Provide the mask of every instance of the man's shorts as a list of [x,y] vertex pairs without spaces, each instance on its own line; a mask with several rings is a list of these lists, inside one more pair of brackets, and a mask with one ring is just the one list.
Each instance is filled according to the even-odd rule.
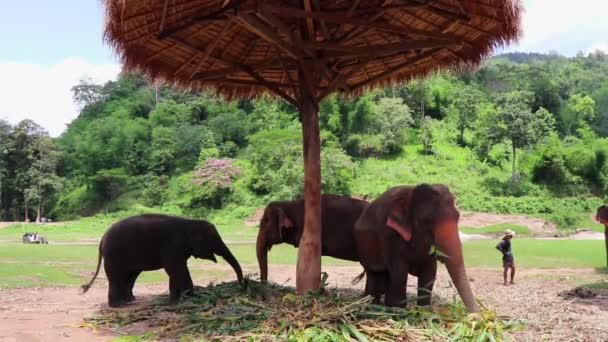
[[514,267],[514,261],[511,257],[511,259],[503,259],[503,268]]

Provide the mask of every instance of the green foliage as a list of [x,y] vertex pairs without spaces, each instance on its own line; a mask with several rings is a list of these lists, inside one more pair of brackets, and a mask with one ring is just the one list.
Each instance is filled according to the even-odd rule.
[[423,147],[423,153],[426,155],[431,154],[434,143],[435,138],[433,134],[432,126],[433,120],[429,117],[424,117],[421,124],[420,133],[420,141]]
[[158,126],[152,130],[152,151],[150,157],[150,165],[152,171],[158,174],[171,174],[175,167],[174,163],[176,152],[176,136],[175,131],[171,128]]
[[[302,139],[299,130],[291,129],[280,130],[262,131],[250,136],[248,152],[251,163],[251,172],[249,176],[250,188],[257,194],[270,199],[291,199],[301,197],[303,193]],[[322,187],[324,192],[346,194],[350,192],[349,185],[352,174],[352,163],[349,157],[338,147],[333,143],[324,139],[322,143],[321,162],[323,166],[321,170],[322,174]]]
[[561,115],[561,119],[564,131],[566,135],[572,134],[577,128],[586,126],[595,118],[595,102],[591,97],[579,94],[575,94],[571,96],[565,109]]
[[[541,55],[511,54],[494,58],[480,68],[479,72],[458,76],[441,73],[405,84],[368,92],[354,99],[332,94],[320,103],[320,127],[322,136],[323,190],[330,192],[378,195],[389,186],[430,181],[450,184],[467,207],[507,212],[506,204],[515,206],[510,211],[550,217],[564,226],[576,225],[584,215],[584,205],[554,213],[541,212],[544,207],[531,205],[526,201],[562,200],[605,195],[608,188],[607,144],[604,139],[608,96],[608,60],[598,54],[571,58]],[[303,181],[301,135],[297,108],[271,96],[231,103],[211,93],[188,93],[150,84],[138,74],[124,72],[116,81],[97,86],[85,78],[73,88],[74,98],[82,111],[62,136],[52,141],[32,122],[27,121],[15,126],[0,121],[0,218],[14,220],[32,217],[39,207],[42,215],[65,218],[116,210],[155,210],[180,214],[207,215],[221,208],[221,217],[249,215],[268,200],[301,197]],[[214,189],[192,183],[193,172],[220,158],[231,158],[240,171],[226,188]]]

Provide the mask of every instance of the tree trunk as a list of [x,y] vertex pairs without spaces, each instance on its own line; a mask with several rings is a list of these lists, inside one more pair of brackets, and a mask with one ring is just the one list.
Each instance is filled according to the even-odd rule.
[[39,204],[37,205],[36,216],[36,221],[34,222],[40,222],[41,216],[41,205]]
[[605,225],[605,229],[604,233],[605,237],[605,241],[606,257],[606,266],[608,270],[608,225]]
[[301,82],[300,99],[300,112],[302,119],[304,167],[304,193],[305,205],[304,228],[299,244],[296,279],[297,293],[304,294],[310,290],[317,290],[320,285],[321,263],[321,181],[320,154],[320,135],[319,130],[318,107],[314,96],[306,85],[304,71],[301,71],[300,78]]
[[24,222],[30,222],[29,216],[28,213],[28,205],[27,201],[25,201],[24,206],[25,207]]
[[460,142],[461,146],[464,146],[464,125],[461,125],[460,128],[460,139],[459,144]]
[[512,141],[512,181],[516,180],[515,179],[516,165],[516,148],[514,143]]

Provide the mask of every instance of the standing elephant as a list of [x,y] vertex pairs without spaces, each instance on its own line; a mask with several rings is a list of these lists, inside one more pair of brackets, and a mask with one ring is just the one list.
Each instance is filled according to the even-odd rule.
[[242,282],[242,271],[238,262],[224,243],[213,224],[203,220],[193,220],[162,215],[149,214],[127,218],[112,225],[104,235],[100,242],[97,268],[93,277],[89,283],[82,286],[83,294],[88,290],[98,275],[102,258],[104,262],[104,268],[109,282],[108,303],[110,307],[118,307],[134,300],[132,289],[137,278],[142,271],[151,271],[163,268],[169,277],[170,299],[171,303],[177,302],[182,294],[193,291],[193,283],[187,265],[187,260],[192,256],[217,262],[214,254],[221,256],[230,264],[236,273],[239,282]]
[[[369,202],[339,195],[324,194],[322,198],[321,208],[322,220],[322,255],[354,261],[358,261],[354,233],[354,224]],[[304,225],[304,200],[290,201],[272,202],[266,207],[261,221],[256,244],[257,257],[262,281],[267,281],[268,269],[267,253],[274,244],[287,243],[298,248]]]
[[373,295],[375,303],[379,303],[381,294],[385,294],[385,305],[390,306],[402,306],[406,296],[406,289],[408,273],[418,277],[418,305],[430,305],[430,299],[436,276],[437,258],[431,251],[433,245],[443,253],[447,269],[465,305],[471,313],[479,310],[468,282],[463,259],[462,247],[458,233],[459,212],[455,206],[454,199],[447,187],[443,185],[429,185],[423,184],[416,186],[400,186],[391,188],[367,207],[355,225],[355,234],[360,260],[367,276],[365,291],[366,295]]

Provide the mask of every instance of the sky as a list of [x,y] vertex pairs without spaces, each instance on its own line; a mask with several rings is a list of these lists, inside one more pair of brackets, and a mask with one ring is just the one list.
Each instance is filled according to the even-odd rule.
[[[99,83],[114,79],[120,70],[120,66],[111,49],[102,42],[103,12],[100,0],[22,0],[18,1],[3,1],[0,15],[0,119],[5,119],[12,123],[28,118],[37,122],[53,136],[59,136],[65,129],[67,124],[77,117],[79,109],[72,101],[71,87],[83,78],[90,78]],[[608,2],[603,0],[522,0],[526,10],[523,19],[524,35],[519,43],[497,51],[555,52],[571,57],[580,51],[588,52],[600,49],[608,52],[608,21],[603,17],[608,11]]]

